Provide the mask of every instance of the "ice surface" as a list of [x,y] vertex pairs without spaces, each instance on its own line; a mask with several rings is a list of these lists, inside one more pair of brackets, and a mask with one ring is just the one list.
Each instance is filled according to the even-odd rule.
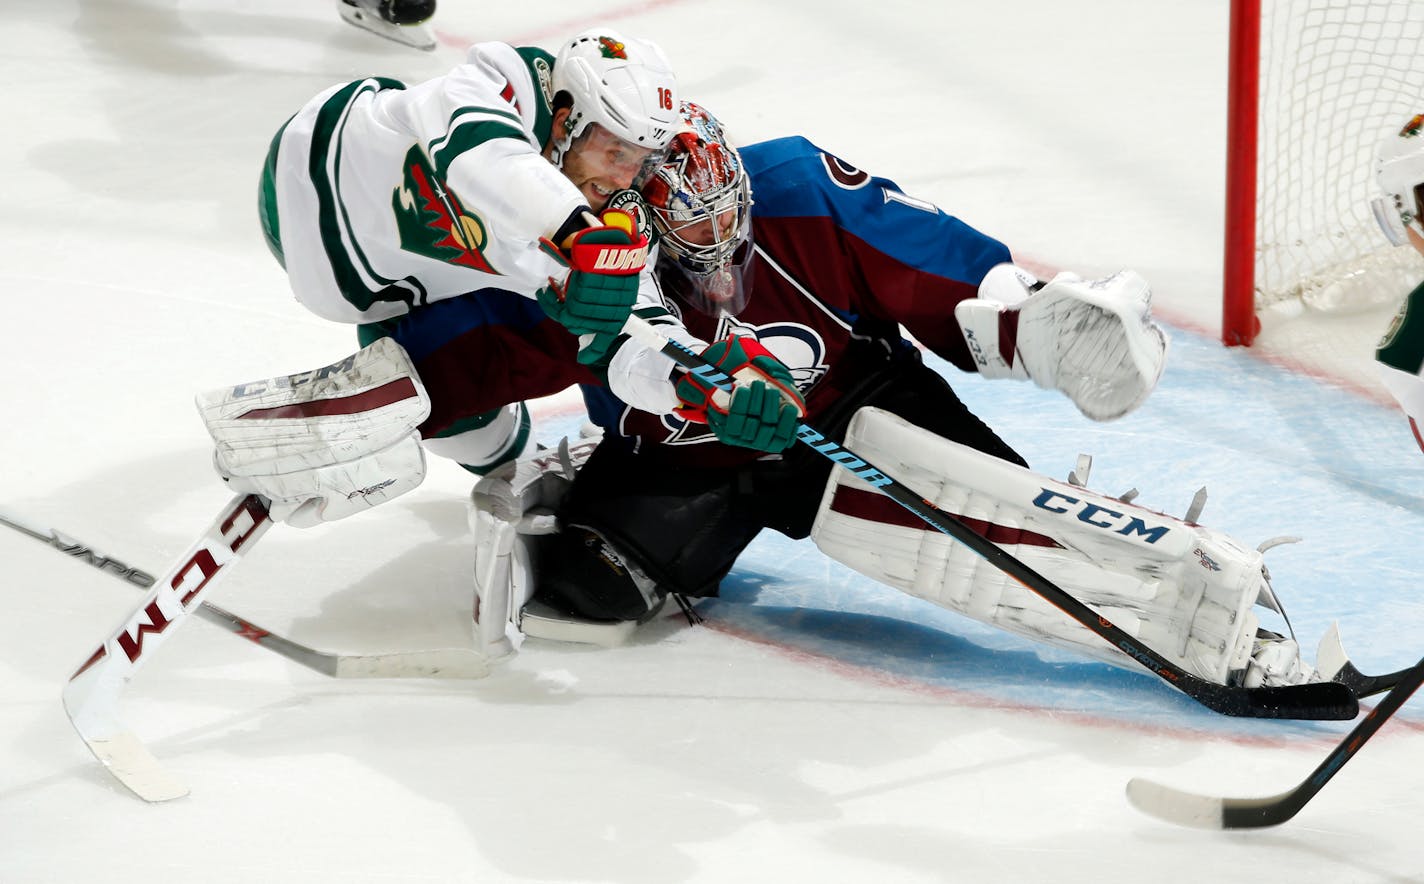
[[[1041,470],[1065,477],[1080,451],[1094,454],[1093,486],[1180,515],[1203,483],[1211,490],[1203,521],[1253,544],[1284,533],[1306,538],[1267,555],[1276,586],[1308,647],[1336,620],[1363,670],[1390,670],[1419,658],[1424,617],[1418,594],[1424,465],[1398,412],[1375,400],[1355,344],[1319,332],[1295,350],[1345,348],[1354,389],[1330,386],[1213,341],[1219,303],[1226,2],[928,4],[909,0],[532,4],[441,3],[436,53],[416,53],[353,29],[318,0],[56,0],[7,8],[0,31],[0,71],[9,83],[0,148],[0,281],[8,333],[0,347],[0,505],[155,574],[184,549],[225,501],[191,397],[202,389],[324,365],[353,349],[352,335],[299,309],[263,245],[254,212],[256,175],[272,133],[307,98],[331,83],[377,73],[415,82],[443,71],[475,39],[546,45],[599,20],[660,40],[680,69],[685,93],[715,110],[743,142],[796,132],[1004,239],[1027,261],[1091,272],[1131,265],[1151,280],[1175,346],[1159,392],[1120,423],[1093,425],[1034,386],[954,378],[963,397]],[[1288,826],[1232,836],[1175,829],[1133,812],[1122,793],[1132,775],[1221,795],[1274,795],[1304,778],[1348,725],[1234,721],[1204,711],[1151,678],[1042,650],[866,581],[826,561],[811,545],[769,536],[753,545],[698,629],[666,617],[615,651],[531,643],[502,671],[480,682],[337,681],[312,674],[205,624],[186,625],[132,685],[126,721],[193,791],[175,803],[147,807],[115,784],[72,733],[59,702],[60,685],[139,598],[126,585],[7,529],[0,533],[5,608],[0,638],[0,881],[406,882],[463,881],[1169,881],[1405,882],[1422,880],[1420,710],[1408,708]],[[468,636],[467,474],[438,462],[422,489],[363,518],[306,532],[274,530],[212,600],[310,646],[361,653],[458,645]],[[537,406],[546,440],[577,429],[576,403],[564,396]]]

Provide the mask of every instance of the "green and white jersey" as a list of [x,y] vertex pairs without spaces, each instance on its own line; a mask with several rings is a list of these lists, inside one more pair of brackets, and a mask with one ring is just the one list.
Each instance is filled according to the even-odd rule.
[[551,127],[552,56],[542,50],[488,42],[471,47],[465,62],[440,78],[409,87],[392,79],[372,78],[332,87],[308,102],[279,132],[264,178],[264,210],[271,244],[286,268],[296,298],[316,314],[335,321],[361,323],[399,316],[412,308],[476,290],[494,288],[530,295],[565,271],[538,250],[538,238],[549,236],[585,201],[577,189],[540,153]]
[[1424,283],[1408,294],[1375,350],[1382,381],[1407,414],[1417,443],[1424,449],[1424,436],[1421,432],[1421,425],[1424,421]]
[[[493,289],[529,297],[568,271],[537,247],[541,237],[550,237],[586,201],[576,187],[540,153],[552,128],[552,56],[544,50],[484,42],[471,47],[464,62],[444,76],[412,86],[391,79],[371,78],[330,87],[310,101],[276,134],[263,171],[259,208],[269,245],[285,268],[296,299],[317,315],[340,323],[366,323],[393,318],[434,302]],[[637,407],[666,412],[677,404],[668,379],[670,360],[653,350],[625,345],[609,368],[609,386],[629,394]],[[662,309],[649,261],[640,278],[640,304],[672,325],[666,332],[686,343],[699,343]]]

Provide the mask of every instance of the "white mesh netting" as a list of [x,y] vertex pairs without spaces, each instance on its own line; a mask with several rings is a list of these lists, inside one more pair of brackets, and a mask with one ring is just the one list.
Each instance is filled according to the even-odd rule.
[[1267,0],[1263,3],[1261,40],[1256,279],[1257,309],[1297,298],[1308,307],[1331,312],[1351,312],[1396,302],[1424,278],[1424,261],[1412,249],[1388,247],[1371,214],[1368,201],[1377,193],[1372,169],[1376,143],[1388,131],[1424,109],[1424,2],[1409,0]]

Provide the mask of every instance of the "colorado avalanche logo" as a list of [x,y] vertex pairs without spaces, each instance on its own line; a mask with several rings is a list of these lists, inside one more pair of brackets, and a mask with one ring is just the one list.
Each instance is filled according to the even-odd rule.
[[819,155],[829,176],[836,185],[847,190],[855,190],[866,186],[871,180],[869,174],[830,154],[823,152]]
[[735,333],[755,336],[766,348],[789,368],[799,390],[804,396],[825,375],[829,368],[825,361],[826,347],[819,334],[807,326],[796,323],[774,323],[762,326],[741,325],[732,320],[723,335]]

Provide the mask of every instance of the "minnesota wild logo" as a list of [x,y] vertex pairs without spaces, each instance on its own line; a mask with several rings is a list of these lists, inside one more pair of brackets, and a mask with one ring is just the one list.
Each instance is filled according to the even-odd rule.
[[1408,121],[1399,133],[1400,137],[1409,137],[1418,136],[1424,129],[1424,114],[1418,114]]
[[497,273],[483,253],[488,237],[482,221],[464,208],[456,195],[445,187],[417,144],[405,156],[403,184],[393,192],[392,206],[396,219],[402,249],[447,263],[468,267],[488,273]]
[[1381,364],[1411,375],[1419,375],[1424,369],[1424,334],[1420,334],[1424,326],[1424,316],[1418,308],[1422,305],[1416,300],[1424,296],[1422,285],[1410,293],[1404,300],[1377,347],[1376,358]]
[[605,208],[622,210],[632,217],[638,232],[642,237],[648,239],[650,243],[656,243],[658,235],[651,221],[651,214],[643,197],[637,190],[629,189],[624,189],[616,192],[609,197]]
[[1392,347],[1398,334],[1406,320],[1411,298],[1406,298],[1392,319],[1376,346],[1377,351],[1384,351]]
[[598,41],[602,54],[604,58],[627,60],[625,44],[607,37],[599,37]]

